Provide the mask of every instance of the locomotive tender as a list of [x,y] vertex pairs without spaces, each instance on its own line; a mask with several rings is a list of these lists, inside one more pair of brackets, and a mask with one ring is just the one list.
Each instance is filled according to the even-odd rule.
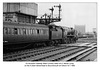
[[[76,42],[77,38],[78,40],[77,35],[77,31],[72,28],[65,27],[53,25],[47,24],[49,25],[41,24],[29,24],[29,22],[27,23],[28,22],[23,22],[23,19],[22,22],[18,22],[16,19],[16,21],[12,21],[12,19],[11,17],[9,21],[7,18],[6,22],[4,19],[3,24],[3,44],[5,45],[16,44],[31,43],[36,45],[43,44],[48,45],[52,45],[64,43],[69,43]],[[56,21],[54,20],[57,20],[57,22],[60,21],[60,17],[58,18],[57,18],[53,20],[53,18],[51,19],[46,18],[42,19],[44,18],[41,19],[46,21],[49,20],[50,23],[54,21],[55,23]],[[17,12],[13,12],[10,14],[14,14],[12,17],[14,18],[15,17],[15,14],[20,15],[19,12],[15,13]],[[34,16],[28,15],[25,14],[24,17],[27,16],[32,17]],[[61,8],[60,4],[59,6],[59,10]],[[18,18],[19,20],[19,16],[16,16]],[[30,17],[29,19],[31,19]],[[60,13],[59,14],[60,16]]]

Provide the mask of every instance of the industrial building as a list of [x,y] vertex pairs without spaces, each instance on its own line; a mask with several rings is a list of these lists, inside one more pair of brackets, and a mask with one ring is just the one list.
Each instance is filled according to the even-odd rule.
[[35,23],[36,22],[36,18],[38,14],[38,5],[35,3],[3,3],[3,21],[9,21],[14,22],[27,23]]
[[75,25],[74,28],[76,28],[74,29],[78,31],[78,33],[83,34],[85,34],[85,25]]

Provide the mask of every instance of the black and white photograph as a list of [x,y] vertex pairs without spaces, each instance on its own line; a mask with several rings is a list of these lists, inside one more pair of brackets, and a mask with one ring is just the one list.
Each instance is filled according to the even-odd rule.
[[97,38],[97,2],[3,2],[3,62],[9,62],[16,61],[14,62],[24,61],[29,61],[33,62],[36,61],[40,61],[45,62],[43,61],[55,62],[53,61],[62,62],[97,62]]

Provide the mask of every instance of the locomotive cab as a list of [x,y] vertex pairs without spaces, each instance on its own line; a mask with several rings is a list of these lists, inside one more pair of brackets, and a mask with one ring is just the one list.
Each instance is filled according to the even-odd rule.
[[49,27],[49,39],[52,43],[56,44],[60,44],[62,40],[62,30],[60,26],[52,25],[47,26]]

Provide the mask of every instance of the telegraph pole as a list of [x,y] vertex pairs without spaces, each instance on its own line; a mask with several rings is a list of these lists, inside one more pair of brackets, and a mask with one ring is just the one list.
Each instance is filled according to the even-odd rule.
[[[53,7],[50,9],[48,10],[51,10],[52,19],[53,19],[53,14],[54,8]],[[54,20],[52,20],[52,21],[53,21]]]
[[61,5],[59,4],[58,6],[54,6],[54,7],[58,7],[59,9],[59,16],[58,17],[60,21],[60,15],[61,9]]

